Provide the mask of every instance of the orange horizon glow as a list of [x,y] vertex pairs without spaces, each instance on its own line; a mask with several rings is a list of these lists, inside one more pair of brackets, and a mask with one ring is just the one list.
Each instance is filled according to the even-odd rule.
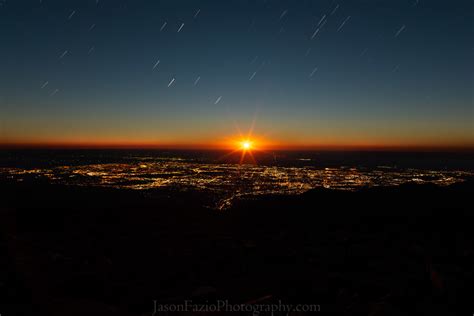
[[[243,120],[226,120],[215,126],[185,124],[177,131],[175,126],[168,126],[163,130],[153,130],[149,128],[129,127],[122,130],[118,130],[100,125],[99,127],[90,126],[87,130],[63,127],[48,132],[42,125],[34,129],[29,124],[21,134],[10,132],[8,128],[0,133],[0,148],[37,148],[106,149],[110,148],[125,149],[202,150],[220,150],[230,152],[264,152],[280,150],[294,151],[298,150],[309,151],[397,151],[474,151],[474,130],[468,129],[462,132],[449,130],[445,132],[427,130],[425,125],[418,122],[415,126],[393,130],[389,128],[379,128],[380,122],[368,129],[343,121],[328,125],[318,121],[308,127],[294,121],[291,125],[281,121],[269,122],[264,120],[257,125],[258,114],[253,116]],[[240,126],[247,126],[243,130]]]
[[287,150],[291,151],[302,150],[321,150],[354,151],[358,150],[365,151],[375,150],[388,151],[474,151],[474,144],[435,144],[413,143],[407,144],[391,142],[384,143],[368,142],[340,143],[341,142],[329,143],[325,142],[304,144],[270,141],[259,138],[253,138],[249,139],[240,137],[232,137],[220,141],[208,142],[195,142],[191,143],[177,142],[173,143],[169,142],[135,141],[60,141],[29,141],[7,142],[0,142],[0,148],[5,149],[39,148],[52,149],[165,149],[188,150],[199,150],[256,151]]

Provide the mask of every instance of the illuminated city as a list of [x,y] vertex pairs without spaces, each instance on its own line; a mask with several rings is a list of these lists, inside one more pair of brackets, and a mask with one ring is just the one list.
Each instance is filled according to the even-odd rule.
[[11,168],[0,169],[0,175],[21,181],[32,176],[37,179],[47,178],[51,183],[84,186],[100,186],[141,190],[161,188],[167,188],[183,190],[194,190],[212,192],[216,199],[216,204],[210,207],[221,209],[229,207],[235,199],[244,198],[261,195],[286,194],[300,194],[314,188],[321,188],[341,190],[355,190],[363,187],[384,186],[394,186],[407,183],[431,183],[443,186],[463,181],[463,179],[474,174],[468,171],[449,171],[406,169],[401,169],[385,166],[370,169],[349,167],[319,168],[311,166],[295,167],[224,164],[201,163],[191,162],[178,158],[166,158],[152,159],[125,163],[113,163],[33,169]]

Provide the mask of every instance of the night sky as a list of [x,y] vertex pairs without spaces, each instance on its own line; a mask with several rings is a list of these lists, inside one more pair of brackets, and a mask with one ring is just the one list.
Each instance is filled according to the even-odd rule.
[[255,121],[254,134],[274,146],[288,147],[363,146],[474,146],[473,64],[474,2],[470,0],[435,1],[431,0],[290,1],[262,0],[247,1],[107,0],[0,0],[0,143],[59,144],[124,144],[167,146],[217,146],[238,134],[237,129],[246,132]]

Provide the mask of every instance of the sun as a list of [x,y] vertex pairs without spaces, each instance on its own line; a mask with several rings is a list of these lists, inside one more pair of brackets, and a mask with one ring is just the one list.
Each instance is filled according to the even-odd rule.
[[245,140],[241,142],[241,148],[246,151],[246,150],[250,150],[252,147],[252,142],[247,140]]
[[246,164],[252,164],[257,165],[256,156],[265,153],[264,147],[265,145],[265,140],[260,136],[254,136],[253,133],[255,122],[255,118],[248,132],[244,134],[236,124],[236,127],[238,134],[231,137],[225,139],[225,145],[223,141],[223,147],[230,150],[228,153],[226,153],[218,159],[225,159],[230,156],[236,157],[237,152],[240,156],[239,165]]

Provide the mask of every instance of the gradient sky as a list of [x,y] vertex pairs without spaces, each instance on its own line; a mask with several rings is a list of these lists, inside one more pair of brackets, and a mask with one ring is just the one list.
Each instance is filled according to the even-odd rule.
[[237,134],[237,127],[246,132],[255,120],[254,134],[277,146],[474,146],[473,63],[474,1],[393,0],[325,1],[228,0],[224,1],[144,0],[0,0],[0,143],[73,144],[103,144],[208,145],[222,144]]

